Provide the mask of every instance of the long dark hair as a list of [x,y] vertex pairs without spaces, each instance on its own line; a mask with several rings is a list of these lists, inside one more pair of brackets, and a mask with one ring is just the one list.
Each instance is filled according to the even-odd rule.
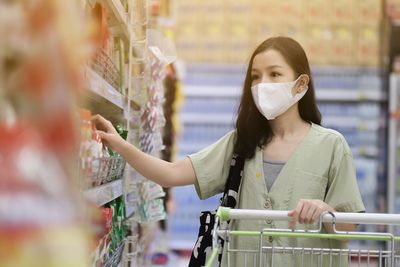
[[250,159],[255,155],[256,148],[267,144],[271,141],[273,134],[269,122],[259,111],[256,106],[252,97],[251,88],[252,83],[251,76],[252,65],[255,56],[267,50],[272,49],[280,52],[287,62],[295,72],[296,78],[302,74],[306,74],[310,77],[310,81],[308,85],[308,91],[300,101],[298,105],[300,117],[305,121],[320,125],[321,123],[321,114],[316,104],[313,81],[311,75],[309,63],[306,55],[299,43],[292,39],[287,37],[275,37],[266,40],[258,46],[251,56],[246,75],[240,104],[238,110],[238,115],[236,123],[237,139],[235,143],[234,152],[241,156]]

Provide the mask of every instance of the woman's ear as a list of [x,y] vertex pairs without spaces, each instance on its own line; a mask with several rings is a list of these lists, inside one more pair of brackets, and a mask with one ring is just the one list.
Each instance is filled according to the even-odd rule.
[[308,75],[307,74],[303,74],[298,78],[298,82],[296,84],[295,89],[296,87],[296,92],[297,94],[303,92],[303,91],[308,89],[308,85],[310,81],[310,79]]

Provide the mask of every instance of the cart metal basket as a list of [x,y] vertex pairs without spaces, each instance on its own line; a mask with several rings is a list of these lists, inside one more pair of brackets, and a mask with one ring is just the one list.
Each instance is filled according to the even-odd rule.
[[[395,214],[367,213],[322,213],[319,222],[319,229],[311,230],[299,230],[268,228],[257,231],[245,231],[233,230],[228,227],[236,220],[266,220],[289,221],[288,211],[231,209],[220,206],[213,231],[213,244],[212,253],[205,266],[214,267],[220,248],[219,237],[225,240],[224,250],[225,266],[231,267],[236,266],[246,267],[271,266],[299,266],[303,267],[326,266],[332,267],[351,266],[387,266],[391,267],[400,266],[400,252],[395,250],[396,243],[400,241],[400,237],[395,236],[390,233],[372,232],[346,232],[336,230],[335,224],[340,223],[386,225],[400,225],[400,215]],[[366,240],[387,242],[387,248],[383,250],[371,249],[350,249],[346,248],[277,246],[272,242],[265,241],[269,238],[302,239],[314,239],[333,240],[334,242],[356,240]],[[241,246],[236,246],[232,240],[243,237],[258,238],[258,247],[248,249]],[[332,223],[334,233],[323,233],[323,223]],[[226,225],[227,220],[231,222]]]

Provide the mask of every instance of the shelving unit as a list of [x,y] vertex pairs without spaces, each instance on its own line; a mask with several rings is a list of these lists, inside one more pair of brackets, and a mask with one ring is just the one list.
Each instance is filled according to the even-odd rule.
[[[130,17],[129,15],[124,8],[120,0],[101,0],[100,2],[102,3],[111,11],[113,19],[110,20],[110,27],[113,34],[117,35],[122,36],[127,43],[128,45],[131,41],[131,36],[133,35]],[[126,48],[129,49],[129,47]]]
[[[162,86],[164,60],[163,59],[162,43],[151,44],[159,53],[153,56],[148,39],[148,1],[98,0],[86,0],[90,6],[101,5],[101,12],[107,14],[108,31],[111,36],[97,51],[93,61],[85,70],[89,97],[86,106],[95,114],[99,114],[114,123],[122,124],[128,130],[127,141],[147,153],[157,157],[162,148],[161,129],[163,125],[162,103],[164,90]],[[163,199],[164,193],[161,186],[155,184],[142,177],[131,166],[126,165],[121,179],[110,182],[85,190],[83,194],[86,198],[100,207],[108,203],[117,205],[124,204],[123,224],[129,234],[117,249],[114,242],[114,249],[106,254],[105,266],[114,266],[118,264],[124,266],[143,266],[147,258],[147,242],[150,242],[150,234],[145,225],[165,218]],[[93,180],[92,184],[99,184],[104,181]]]
[[100,207],[107,203],[108,203],[117,198],[121,196],[122,196],[123,192],[122,187],[122,179],[120,179],[96,187],[85,190],[83,193],[85,197],[86,198]]
[[[107,11],[107,23],[111,38],[116,38],[116,50],[122,47],[118,42],[119,37],[123,43],[123,56],[120,55],[117,62],[110,62],[109,55],[104,56],[107,61],[103,61],[102,57],[95,63],[100,65],[92,65],[84,69],[88,93],[87,101],[87,105],[94,114],[98,113],[114,123],[121,123],[128,131],[128,136],[134,136],[136,132],[140,129],[138,120],[132,120],[132,113],[141,114],[141,101],[132,97],[132,73],[134,62],[133,51],[135,44],[136,37],[134,33],[135,20],[138,16],[138,9],[143,9],[140,3],[126,2],[127,7],[123,5],[121,0],[86,0],[89,6],[93,6],[97,3],[101,4]],[[131,178],[136,175],[135,170],[125,165],[124,173],[119,173],[120,179],[109,182],[105,179],[104,181],[97,181],[104,184],[83,190],[83,196],[90,201],[101,207],[121,197],[125,207],[124,213],[126,218],[123,223],[128,229],[132,227],[128,232],[136,236],[138,235],[137,227],[133,227],[136,223],[131,219],[136,211],[135,204],[127,200],[127,195],[132,193],[133,187],[128,185],[132,184]],[[130,266],[129,262],[134,265],[139,264],[139,258],[144,256],[135,251],[131,251],[132,248],[141,249],[140,240],[135,238],[135,244],[129,243],[131,239],[126,237],[116,249],[108,252],[103,262],[104,266]],[[118,82],[118,88],[116,87],[117,83],[113,86],[109,81],[103,78],[110,74],[107,66],[117,69],[119,77]],[[137,140],[130,138],[130,142],[138,146]],[[142,49],[147,49],[145,45]],[[145,0],[142,4],[146,4]]]
[[88,82],[88,90],[97,95],[112,103],[114,105],[122,110],[124,109],[124,97],[118,90],[113,87],[106,81],[96,72],[92,69],[90,68],[86,68],[86,78]]

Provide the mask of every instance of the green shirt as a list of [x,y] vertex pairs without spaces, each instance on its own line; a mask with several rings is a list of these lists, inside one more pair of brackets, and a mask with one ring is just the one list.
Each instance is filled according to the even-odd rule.
[[[238,208],[245,209],[261,209],[290,210],[294,209],[300,199],[321,199],[339,212],[360,212],[365,210],[358,187],[353,159],[348,145],[342,135],[335,131],[313,124],[310,130],[300,143],[287,162],[269,191],[266,186],[263,171],[263,157],[262,148],[258,148],[253,158],[245,161],[244,173],[240,190]],[[189,156],[193,165],[197,179],[195,186],[200,199],[205,199],[223,191],[228,174],[236,136],[236,132],[232,131],[213,144],[199,152]],[[336,240],[277,238],[271,239],[266,238],[264,244],[270,246],[312,247],[319,248],[346,248],[346,244]],[[231,223],[231,229],[260,231],[265,228],[289,228],[288,222],[264,220],[240,220]],[[233,237],[231,241],[231,248],[240,249],[259,249],[259,238],[241,237]],[[301,265],[296,258],[294,263],[292,257],[276,256],[274,260],[275,266],[296,266]],[[231,266],[244,266],[244,254],[233,253],[231,259],[234,264]],[[317,225],[305,225],[297,224],[297,228],[304,229],[315,229]],[[253,266],[253,256],[246,259],[248,266]],[[315,266],[317,262],[310,263],[306,261],[303,266]],[[222,266],[226,266],[226,254],[225,252]],[[254,257],[257,262],[258,256]]]

